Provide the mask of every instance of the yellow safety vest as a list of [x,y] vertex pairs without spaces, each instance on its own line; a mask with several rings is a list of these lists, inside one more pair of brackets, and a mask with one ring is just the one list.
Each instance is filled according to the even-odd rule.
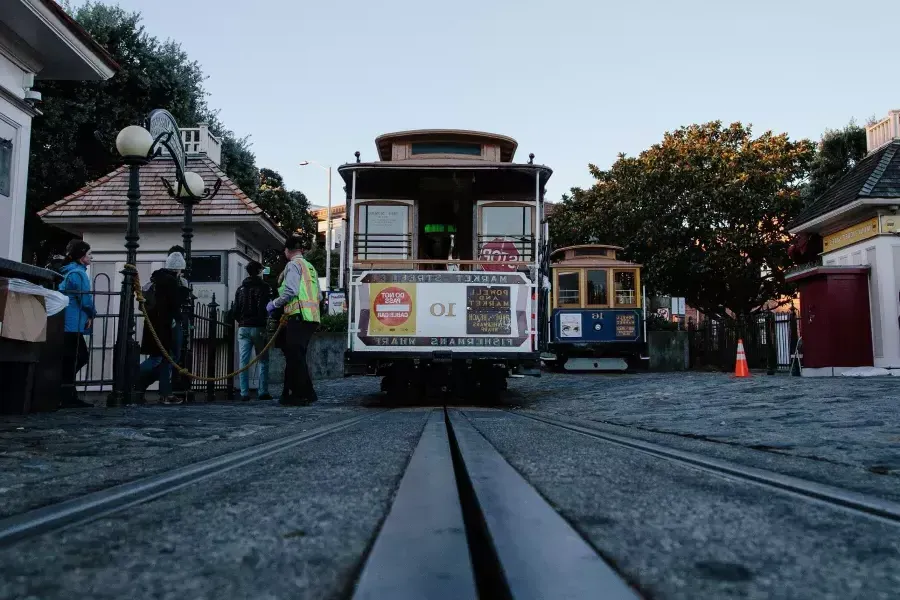
[[[301,281],[297,291],[297,295],[284,305],[284,314],[288,316],[302,313],[303,320],[311,322],[320,322],[318,277],[315,268],[307,261],[300,256],[291,259],[299,268],[301,272]],[[286,283],[283,280],[279,288],[279,295],[283,294]]]

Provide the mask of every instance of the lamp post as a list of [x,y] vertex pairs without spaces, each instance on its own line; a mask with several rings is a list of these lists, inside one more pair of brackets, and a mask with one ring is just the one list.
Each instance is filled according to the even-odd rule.
[[122,271],[123,278],[119,309],[119,318],[115,347],[113,388],[108,398],[107,406],[119,406],[133,402],[135,394],[135,369],[139,352],[136,342],[136,329],[133,286],[137,276],[136,263],[139,244],[138,222],[141,195],[140,188],[140,168],[152,159],[161,154],[164,147],[175,161],[176,187],[165,178],[161,178],[170,195],[176,198],[188,197],[195,203],[215,195],[221,184],[221,180],[217,180],[212,191],[204,187],[202,176],[184,170],[184,150],[177,125],[171,115],[165,110],[154,110],[148,118],[149,130],[137,125],[126,126],[116,137],[116,147],[129,169],[129,185],[127,194],[128,216],[125,239],[126,263]]
[[119,406],[129,403],[133,400],[134,384],[133,378],[134,372],[133,364],[136,357],[134,310],[134,293],[133,286],[137,272],[135,266],[137,249],[139,245],[138,220],[138,212],[140,205],[140,168],[151,159],[154,140],[147,130],[139,126],[128,126],[119,133],[116,140],[116,147],[129,169],[129,185],[127,193],[128,218],[125,237],[126,263],[122,271],[123,278],[119,307],[118,324],[115,349],[113,387],[107,402],[107,406]]
[[303,161],[298,164],[304,166],[313,165],[327,171],[328,175],[327,208],[326,248],[326,274],[325,291],[330,291],[331,269],[332,239],[332,185],[331,166],[326,166],[321,164],[316,161]]

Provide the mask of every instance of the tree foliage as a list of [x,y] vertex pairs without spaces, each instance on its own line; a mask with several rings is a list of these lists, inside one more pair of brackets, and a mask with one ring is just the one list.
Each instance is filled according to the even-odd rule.
[[66,4],[65,8],[113,57],[122,69],[110,79],[102,82],[64,81],[40,81],[37,87],[43,94],[42,116],[33,119],[24,256],[42,262],[49,253],[65,245],[69,235],[42,224],[35,213],[114,169],[120,162],[114,143],[118,131],[129,124],[142,123],[152,108],[167,108],[184,127],[207,121],[213,133],[222,138],[224,172],[251,196],[256,187],[256,169],[248,138],[239,138],[229,131],[209,107],[203,84],[205,77],[199,64],[191,60],[176,41],[159,41],[144,30],[139,13],[91,1],[76,8]]
[[654,291],[686,298],[687,302],[707,314],[742,316],[752,313],[769,300],[778,298],[790,289],[784,281],[784,268],[789,264],[786,225],[802,210],[801,188],[814,158],[814,145],[807,140],[791,141],[786,134],[765,133],[754,139],[750,127],[737,123],[725,127],[719,121],[681,128],[665,135],[662,141],[634,158],[621,155],[607,172],[590,165],[596,183],[589,189],[573,189],[556,209],[550,224],[554,246],[594,242],[624,246],[623,256],[644,264],[644,276]]
[[850,171],[867,153],[866,130],[852,121],[842,129],[827,129],[819,142],[815,158],[812,165],[808,184],[804,190],[804,198],[808,203],[818,197]]
[[317,230],[317,221],[310,211],[309,201],[303,193],[295,190],[290,191],[285,188],[283,178],[277,171],[263,167],[259,172],[259,185],[256,202],[286,233],[297,235],[303,238],[307,248],[312,246]]

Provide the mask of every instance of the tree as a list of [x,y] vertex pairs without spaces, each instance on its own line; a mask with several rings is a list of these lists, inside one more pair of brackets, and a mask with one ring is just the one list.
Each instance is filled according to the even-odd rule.
[[553,237],[567,244],[593,241],[623,245],[625,257],[643,263],[645,275],[657,292],[685,297],[689,304],[712,316],[746,316],[790,290],[784,279],[784,268],[790,264],[787,253],[789,241],[785,227],[802,209],[801,188],[810,171],[815,147],[809,140],[791,141],[786,134],[765,133],[754,139],[750,128],[738,123],[725,127],[719,121],[682,128],[665,135],[662,141],[634,158],[621,155],[608,172],[589,165],[597,183],[590,189],[572,191],[552,218]]
[[253,183],[246,189],[255,190],[255,160],[246,138],[236,138],[208,107],[203,82],[205,78],[198,63],[190,60],[178,43],[170,40],[163,42],[145,32],[139,13],[91,1],[75,9],[66,3],[65,8],[113,57],[122,69],[110,79],[102,82],[58,81],[42,81],[37,85],[43,96],[42,115],[33,120],[25,231],[24,256],[43,262],[51,252],[65,245],[69,235],[41,223],[35,213],[114,169],[120,162],[114,143],[119,130],[129,124],[141,123],[152,109],[162,107],[170,111],[179,123],[190,125],[208,121],[214,133],[223,136],[224,171],[241,186]]
[[812,165],[808,184],[804,190],[804,198],[807,203],[817,198],[851,170],[867,153],[866,130],[852,121],[842,129],[833,130],[829,129],[825,131],[818,146]]
[[301,191],[289,191],[285,188],[282,176],[272,169],[262,168],[259,172],[259,185],[256,202],[286,233],[302,236],[307,247],[311,247],[317,231],[317,221],[310,212],[309,201]]

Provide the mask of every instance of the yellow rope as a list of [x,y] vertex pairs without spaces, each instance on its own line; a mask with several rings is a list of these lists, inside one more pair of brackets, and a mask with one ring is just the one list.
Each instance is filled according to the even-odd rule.
[[247,365],[238,370],[220,377],[208,377],[191,373],[188,369],[179,365],[168,353],[161,342],[147,312],[145,304],[146,300],[143,294],[139,276],[134,265],[126,264],[125,267],[135,271],[133,285],[135,296],[139,304],[140,309],[150,330],[151,334],[163,356],[180,375],[193,379],[208,382],[214,382],[233,378],[256,364],[269,350],[277,338],[280,332],[287,322],[286,316],[282,316],[277,329],[262,351],[258,353]]

